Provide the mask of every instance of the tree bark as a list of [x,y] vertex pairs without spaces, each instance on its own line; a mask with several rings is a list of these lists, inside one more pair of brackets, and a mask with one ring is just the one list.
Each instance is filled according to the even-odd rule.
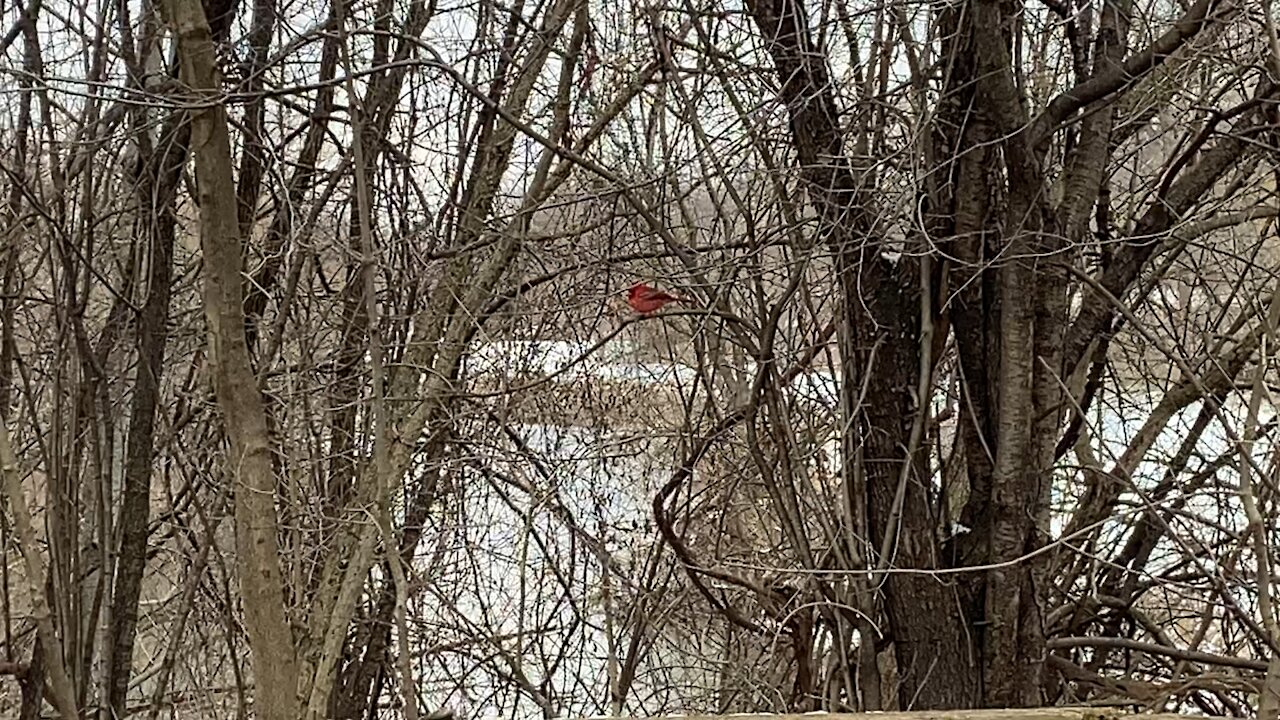
[[[886,529],[896,525],[894,564],[923,572],[890,574],[884,585],[885,605],[901,678],[899,693],[901,707],[932,708],[974,707],[979,686],[954,583],[926,575],[940,564],[925,488],[925,455],[909,448],[911,420],[918,410],[912,397],[919,367],[917,292],[910,287],[918,273],[918,262],[904,255],[896,264],[880,256],[884,241],[874,231],[875,206],[860,188],[856,170],[844,151],[830,75],[824,56],[815,49],[800,0],[755,0],[747,4],[774,63],[800,169],[822,220],[821,233],[836,258],[843,312],[854,345],[852,356],[841,360],[853,364],[855,377],[867,378],[868,390],[860,421],[845,431],[859,433],[863,441],[872,547],[880,547]],[[907,483],[900,500],[899,482]]]
[[265,720],[297,720],[300,716],[296,651],[287,617],[278,543],[278,522],[274,502],[275,478],[264,403],[251,365],[246,341],[241,276],[241,244],[226,111],[219,97],[221,83],[208,24],[198,0],[169,0],[165,6],[177,38],[183,80],[196,92],[201,103],[191,110],[191,140],[196,169],[202,253],[204,257],[204,302],[214,388],[228,442],[225,471],[235,486],[235,522],[238,568],[254,675],[256,713]]
[[6,417],[0,420],[0,472],[3,490],[9,501],[18,547],[24,560],[27,584],[32,604],[31,613],[36,625],[39,642],[44,651],[42,657],[47,668],[53,703],[65,720],[79,720],[75,689],[61,651],[63,646],[57,634],[47,598],[45,567],[36,549],[36,536],[29,507],[26,501],[18,460],[12,448]]
[[186,162],[191,129],[184,112],[178,111],[165,126],[164,149],[149,158],[141,176],[136,195],[142,226],[148,230],[150,251],[147,294],[137,327],[139,361],[131,405],[119,526],[121,536],[112,604],[107,669],[108,711],[116,717],[125,717],[128,687],[133,667],[133,652],[138,616],[138,603],[146,562],[149,528],[156,411],[159,399],[168,324],[176,219],[174,207],[182,169]]

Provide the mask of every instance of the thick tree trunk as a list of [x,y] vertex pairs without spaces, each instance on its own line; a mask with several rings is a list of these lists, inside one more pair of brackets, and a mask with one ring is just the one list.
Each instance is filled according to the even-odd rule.
[[857,375],[868,379],[863,422],[855,426],[862,435],[864,463],[867,480],[869,525],[872,547],[890,547],[889,556],[880,558],[880,567],[915,569],[921,573],[893,573],[884,580],[884,604],[900,676],[899,705],[902,709],[948,709],[978,706],[977,659],[971,649],[959,595],[953,578],[930,576],[927,571],[941,567],[926,484],[928,476],[926,450],[917,447],[909,456],[911,422],[918,410],[912,395],[919,367],[918,328],[915,297],[904,289],[902,281],[880,268],[864,270],[860,279],[844,281],[844,306],[854,319],[859,355],[854,358]]
[[918,289],[910,289],[918,274],[918,262],[904,256],[895,263],[880,256],[884,241],[874,235],[875,206],[860,189],[858,176],[843,149],[836,103],[825,58],[813,46],[803,4],[795,0],[756,0],[747,5],[773,59],[790,120],[792,140],[802,174],[824,223],[820,231],[836,258],[847,336],[853,338],[852,357],[843,358],[855,366],[854,376],[867,379],[867,396],[858,421],[845,432],[860,432],[866,471],[868,523],[873,547],[879,547],[890,532],[891,566],[918,570],[922,573],[891,573],[884,585],[885,604],[899,669],[899,694],[901,707],[932,708],[972,707],[979,701],[976,662],[971,653],[963,615],[954,584],[926,574],[940,565],[927,494],[924,455],[910,447],[911,426],[918,409],[914,395],[920,369]]
[[203,97],[204,105],[191,111],[191,141],[196,166],[202,251],[204,256],[204,302],[215,391],[227,438],[226,473],[235,486],[235,520],[238,567],[254,674],[256,713],[262,720],[296,720],[301,716],[295,647],[287,617],[278,543],[274,472],[264,404],[250,360],[246,342],[241,275],[241,246],[226,111],[217,98],[221,87],[209,27],[198,0],[172,0],[165,5],[177,38],[183,80]]

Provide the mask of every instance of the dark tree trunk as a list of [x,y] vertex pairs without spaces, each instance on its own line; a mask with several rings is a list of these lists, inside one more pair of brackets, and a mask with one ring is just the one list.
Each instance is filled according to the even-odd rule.
[[[820,232],[835,256],[847,336],[851,339],[854,376],[867,382],[867,396],[848,432],[861,434],[867,487],[867,510],[871,546],[880,547],[886,532],[891,533],[892,565],[923,571],[891,574],[884,583],[884,601],[900,675],[899,702],[903,709],[974,707],[978,701],[977,665],[970,648],[959,597],[954,584],[926,573],[941,566],[927,494],[927,457],[918,448],[908,457],[912,422],[918,410],[914,395],[921,366],[919,354],[920,309],[917,262],[906,253],[895,262],[880,256],[887,248],[875,229],[876,208],[845,151],[830,76],[824,57],[814,48],[802,4],[797,0],[756,0],[747,6],[764,38],[781,86],[780,95],[789,112],[792,140],[802,175],[823,222]],[[903,499],[898,503],[899,485],[905,480]]]
[[178,186],[188,153],[191,127],[184,111],[172,116],[160,138],[165,145],[152,154],[142,169],[137,194],[141,224],[150,240],[147,293],[137,328],[139,362],[131,404],[119,529],[122,536],[116,569],[108,653],[108,709],[116,717],[125,717],[138,615],[138,604],[147,557],[156,414],[164,365],[164,351],[167,341],[176,223],[175,204]]
[[32,649],[31,660],[18,678],[21,699],[20,703],[19,720],[37,720],[40,716],[43,703],[45,679],[44,654],[43,646],[38,637]]

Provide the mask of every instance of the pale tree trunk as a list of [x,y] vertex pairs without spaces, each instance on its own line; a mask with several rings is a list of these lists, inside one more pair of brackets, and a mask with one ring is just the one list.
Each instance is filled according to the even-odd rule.
[[[1253,448],[1258,436],[1259,416],[1264,396],[1271,395],[1266,386],[1266,377],[1272,363],[1280,333],[1280,292],[1274,292],[1271,298],[1263,330],[1265,335],[1255,373],[1240,450],[1240,497],[1245,516],[1248,522],[1247,535],[1255,555],[1258,609],[1262,617],[1262,628],[1273,643],[1280,642],[1280,604],[1275,597],[1273,551],[1269,539],[1272,533],[1273,518],[1266,516],[1261,508],[1263,499],[1257,491],[1258,486],[1267,487],[1267,482],[1258,483],[1254,476],[1264,473],[1253,456]],[[1280,715],[1280,654],[1272,650],[1258,701],[1257,720],[1276,720]],[[1270,487],[1276,487],[1274,481],[1280,474],[1272,473]],[[1278,498],[1271,497],[1273,504]]]
[[[420,315],[405,367],[389,378],[388,398],[422,397],[407,407],[399,407],[387,419],[383,462],[357,472],[354,497],[345,510],[355,529],[342,533],[306,610],[308,633],[303,646],[295,645],[287,621],[273,497],[274,479],[265,411],[246,348],[240,276],[240,243],[225,110],[216,101],[192,111],[192,148],[197,174],[205,281],[205,301],[216,393],[229,441],[228,469],[236,485],[236,523],[240,576],[256,686],[274,690],[256,694],[258,715],[269,720],[325,717],[347,630],[376,553],[377,529],[363,522],[389,484],[403,477],[423,433],[449,421],[444,396],[474,326],[519,246],[521,233],[510,233],[480,263],[466,254],[455,260]],[[515,66],[510,90],[490,112],[490,132],[479,145],[482,161],[469,194],[473,201],[465,214],[464,233],[480,236],[518,131],[509,119],[521,117],[552,47],[577,3],[563,0],[550,9],[523,63]],[[166,6],[177,33],[185,83],[209,97],[219,90],[220,82],[201,5],[193,0],[173,0]],[[408,368],[432,369],[426,388],[419,389],[423,371]],[[563,162],[553,175],[560,181],[570,165]],[[535,185],[547,189],[544,177]]]
[[234,484],[237,557],[245,620],[251,651],[255,688],[255,714],[264,720],[297,720],[299,714],[296,651],[286,613],[274,500],[275,481],[265,408],[251,364],[246,343],[241,276],[241,241],[225,108],[217,97],[221,84],[207,20],[199,0],[170,0],[166,5],[168,19],[176,33],[183,81],[201,95],[198,106],[191,110],[191,144],[196,170],[204,280],[204,300],[214,387],[227,438],[226,475]]
[[62,654],[62,644],[55,630],[52,615],[46,596],[45,567],[36,550],[36,538],[30,511],[26,501],[19,464],[11,444],[6,420],[0,421],[0,470],[3,474],[3,488],[9,502],[18,543],[25,565],[25,573],[32,606],[31,612],[36,624],[39,641],[44,650],[54,704],[64,720],[78,720],[76,694]]
[[[1280,602],[1277,598],[1273,572],[1273,549],[1269,541],[1273,534],[1274,516],[1263,515],[1253,480],[1254,463],[1251,452],[1258,433],[1259,410],[1265,393],[1270,396],[1265,387],[1265,377],[1280,344],[1280,287],[1272,295],[1263,330],[1265,334],[1261,346],[1241,452],[1241,499],[1249,525],[1249,534],[1256,557],[1259,611],[1263,619],[1263,628],[1272,644],[1270,656],[1258,703],[1257,720],[1277,720],[1280,716],[1280,653],[1274,649],[1280,642]],[[1280,78],[1280,35],[1277,31],[1271,1],[1263,0],[1262,7],[1269,52],[1267,65],[1274,77]],[[1280,473],[1272,473],[1271,482],[1262,484],[1273,489],[1270,499],[1273,509],[1280,501],[1273,493],[1280,479]],[[1273,174],[1273,180],[1280,181],[1280,169]],[[1269,114],[1269,120],[1276,121],[1274,108]]]

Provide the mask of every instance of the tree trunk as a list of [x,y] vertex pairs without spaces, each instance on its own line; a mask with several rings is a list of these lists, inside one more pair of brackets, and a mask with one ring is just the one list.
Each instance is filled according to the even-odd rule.
[[837,106],[825,57],[815,49],[800,0],[756,0],[747,5],[771,55],[781,87],[780,96],[789,112],[792,141],[801,170],[823,222],[819,232],[835,255],[847,333],[854,340],[853,355],[842,360],[854,364],[854,377],[867,378],[867,394],[860,420],[846,431],[861,433],[866,471],[868,523],[873,547],[880,547],[889,534],[892,565],[922,572],[890,574],[884,585],[885,605],[900,674],[899,701],[902,708],[971,708],[979,701],[977,675],[955,585],[926,574],[940,565],[925,484],[925,457],[919,448],[910,448],[911,426],[918,409],[913,394],[920,370],[918,291],[909,289],[919,271],[919,262],[904,256],[893,262],[881,256],[885,241],[875,235],[875,205],[860,188],[858,174],[843,149]]
[[139,360],[131,406],[119,527],[121,537],[111,610],[107,666],[108,710],[115,717],[125,717],[128,687],[133,667],[133,652],[138,616],[138,603],[146,562],[149,528],[156,411],[159,398],[168,324],[176,219],[174,207],[182,169],[186,162],[191,129],[184,112],[178,111],[165,126],[163,150],[149,157],[136,191],[141,223],[150,238],[149,278],[146,297],[137,328]]
[[199,0],[170,0],[165,7],[177,35],[183,80],[202,96],[203,106],[191,111],[191,139],[196,169],[202,251],[204,258],[204,300],[214,388],[227,439],[226,471],[235,488],[235,522],[238,568],[254,674],[256,714],[264,720],[296,720],[301,715],[295,647],[287,617],[279,553],[274,471],[265,408],[251,364],[246,342],[241,275],[241,242],[226,113],[218,97],[221,82],[209,28]]

